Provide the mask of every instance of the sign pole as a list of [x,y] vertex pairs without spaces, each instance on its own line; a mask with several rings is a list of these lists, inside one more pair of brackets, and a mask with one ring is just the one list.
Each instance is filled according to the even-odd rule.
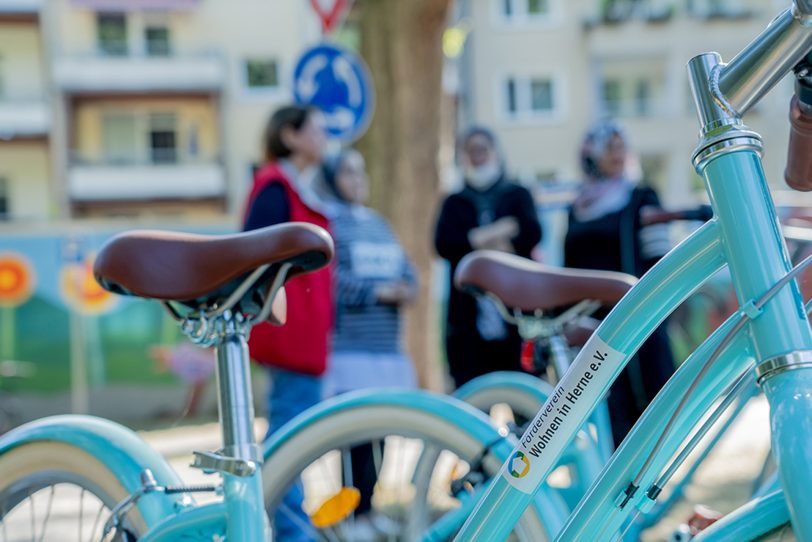
[[70,335],[71,403],[71,411],[75,414],[87,414],[89,410],[89,392],[87,378],[87,373],[85,335],[84,317],[75,310],[70,309]]
[[14,359],[15,351],[15,336],[16,332],[15,311],[14,307],[8,306],[2,306],[0,309],[0,361],[10,360]]

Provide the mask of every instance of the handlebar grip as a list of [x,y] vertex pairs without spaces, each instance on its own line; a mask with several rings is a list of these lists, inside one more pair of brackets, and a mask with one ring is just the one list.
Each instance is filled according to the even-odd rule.
[[803,191],[812,191],[812,107],[801,102],[796,94],[791,100],[790,109],[790,132],[787,163],[784,175],[787,185],[796,190]]

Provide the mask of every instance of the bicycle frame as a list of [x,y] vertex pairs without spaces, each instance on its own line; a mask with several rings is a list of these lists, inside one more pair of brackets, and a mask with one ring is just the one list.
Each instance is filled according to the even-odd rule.
[[[790,264],[760,161],[761,139],[742,124],[739,118],[812,48],[811,16],[795,6],[778,17],[766,31],[724,68],[717,54],[699,55],[688,64],[703,136],[694,157],[694,165],[704,178],[715,216],[653,267],[602,322],[545,404],[455,540],[466,541],[503,540],[578,429],[642,342],[685,298],[727,263],[741,309],[692,354],[651,404],[572,515],[557,540],[603,540],[615,535],[635,509],[649,510],[661,488],[652,485],[673,454],[723,390],[755,360],[761,384],[771,405],[772,439],[793,524],[801,540],[812,540],[812,506],[810,461],[812,392],[812,335],[797,285],[792,280],[761,308],[754,302],[789,272]],[[747,316],[747,333],[737,333],[721,353],[717,352],[728,334],[736,331],[739,313]],[[777,515],[741,514],[749,522]],[[704,368],[712,355],[720,356]]]

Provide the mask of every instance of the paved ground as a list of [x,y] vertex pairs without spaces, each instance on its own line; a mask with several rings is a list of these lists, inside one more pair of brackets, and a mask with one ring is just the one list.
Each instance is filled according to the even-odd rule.
[[[768,448],[768,408],[762,397],[751,402],[732,429],[709,458],[706,464],[699,472],[696,481],[686,490],[686,497],[692,502],[702,503],[721,512],[728,512],[747,500],[750,490],[751,482],[759,472]],[[190,450],[212,450],[218,447],[219,438],[216,425],[207,423],[144,431],[139,432],[145,440],[168,459],[184,481],[190,484],[210,483],[213,478],[188,466],[191,460]],[[659,526],[645,534],[644,541],[666,540],[677,524],[683,521],[690,515],[693,505],[683,501],[679,503]],[[7,540],[32,540],[28,525],[5,525],[5,533],[0,529],[0,542]],[[305,482],[312,488],[325,483],[324,477],[331,477],[330,470],[315,469]],[[56,518],[61,510],[75,504],[75,496],[67,495],[57,499],[51,514]],[[63,541],[72,539],[55,523],[42,539]],[[398,477],[395,467],[390,465],[384,478],[393,479]],[[91,529],[95,519],[90,511],[85,513],[89,515],[83,529]],[[264,431],[264,421],[257,422],[257,432],[260,436]],[[38,504],[38,513],[42,515],[45,506]],[[215,497],[203,496],[198,499],[204,501]],[[60,534],[52,537],[51,532]]]

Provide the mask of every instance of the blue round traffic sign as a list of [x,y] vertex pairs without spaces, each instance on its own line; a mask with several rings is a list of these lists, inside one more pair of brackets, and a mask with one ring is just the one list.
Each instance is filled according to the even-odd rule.
[[362,59],[353,52],[332,44],[320,44],[305,51],[295,65],[293,81],[293,96],[297,103],[317,106],[325,115],[327,134],[346,143],[353,141],[362,135],[370,122],[374,106],[374,94],[368,69]]

